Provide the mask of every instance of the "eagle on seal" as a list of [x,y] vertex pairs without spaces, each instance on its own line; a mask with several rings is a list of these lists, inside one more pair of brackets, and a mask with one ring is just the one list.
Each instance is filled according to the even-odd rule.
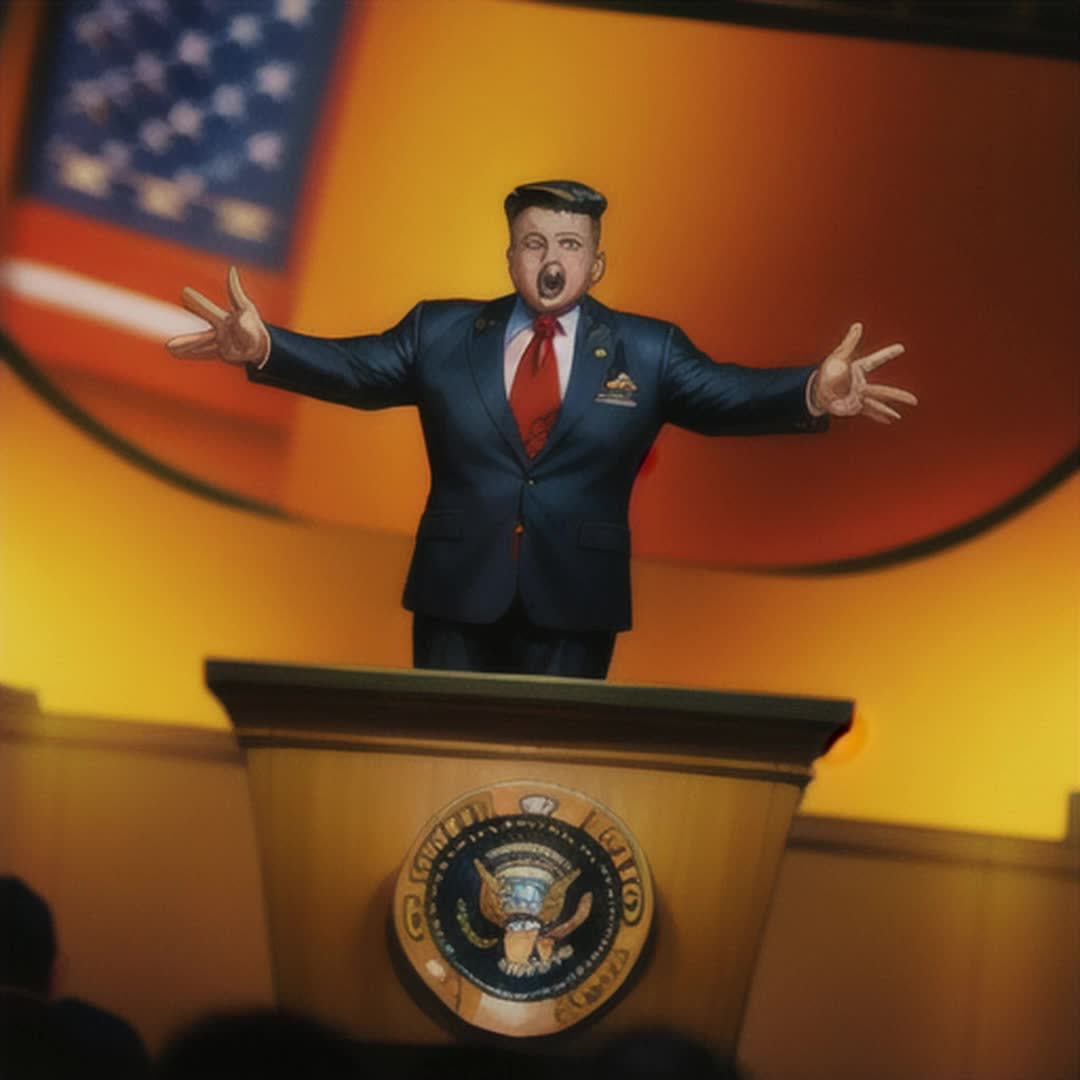
[[[581,896],[572,915],[562,920],[568,889],[581,873],[580,868],[573,868],[551,849],[545,849],[546,858],[513,858],[499,866],[494,873],[478,858],[473,861],[480,878],[480,911],[487,920],[503,929],[502,952],[498,965],[504,973],[516,977],[545,973],[571,956],[574,949],[568,944],[558,945],[589,917],[594,896],[588,891]],[[488,946],[496,945],[499,939],[478,939],[468,934],[474,944]],[[464,914],[459,904],[459,922]]]

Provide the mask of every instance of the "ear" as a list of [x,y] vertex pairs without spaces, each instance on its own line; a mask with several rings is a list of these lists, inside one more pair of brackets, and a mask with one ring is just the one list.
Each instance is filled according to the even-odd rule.
[[590,272],[590,283],[594,286],[600,281],[603,276],[606,269],[606,254],[603,252],[598,252],[594,259]]

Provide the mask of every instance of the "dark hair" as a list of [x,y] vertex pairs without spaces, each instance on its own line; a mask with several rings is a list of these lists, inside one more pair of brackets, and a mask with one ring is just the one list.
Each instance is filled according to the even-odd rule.
[[602,193],[580,182],[565,180],[550,180],[520,185],[508,194],[503,203],[508,225],[512,227],[515,218],[527,208],[534,207],[587,215],[593,220],[595,237],[599,242],[600,230],[600,220],[607,206],[607,199]]
[[53,917],[47,902],[18,877],[6,875],[0,877],[0,985],[16,987],[42,995],[48,995],[56,953],[56,940]]

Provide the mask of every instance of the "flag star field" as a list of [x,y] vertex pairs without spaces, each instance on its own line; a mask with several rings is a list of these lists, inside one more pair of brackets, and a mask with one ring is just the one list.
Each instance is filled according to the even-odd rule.
[[55,7],[49,25],[46,76],[28,141],[24,189],[29,195],[52,204],[232,258],[280,270],[285,263],[306,160],[318,118],[345,7],[343,0],[70,0]]

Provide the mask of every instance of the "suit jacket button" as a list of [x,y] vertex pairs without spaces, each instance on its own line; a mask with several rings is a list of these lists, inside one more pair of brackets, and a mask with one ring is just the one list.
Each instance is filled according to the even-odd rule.
[[534,479],[531,478],[527,480],[527,485],[530,486],[535,486],[536,482]]

